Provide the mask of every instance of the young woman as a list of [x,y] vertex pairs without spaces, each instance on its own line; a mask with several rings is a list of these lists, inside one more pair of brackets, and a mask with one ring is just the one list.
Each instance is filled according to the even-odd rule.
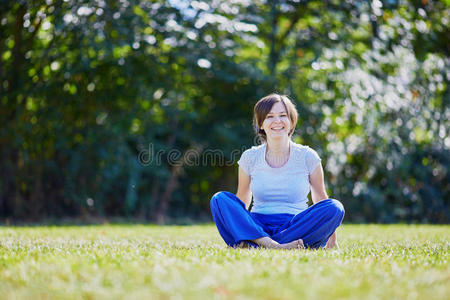
[[[332,248],[338,246],[335,230],[341,223],[344,216],[344,207],[339,201],[328,198],[324,186],[323,171],[318,154],[312,148],[294,143],[291,138],[297,122],[298,113],[294,105],[286,95],[271,94],[258,101],[254,108],[254,128],[264,144],[245,150],[239,161],[238,190],[236,195],[229,192],[218,192],[211,199],[211,211],[219,232],[226,243],[232,247],[242,247],[246,246],[289,249],[298,248]],[[314,205],[307,207],[307,197],[310,191]],[[248,210],[253,196],[253,206],[250,213]]]

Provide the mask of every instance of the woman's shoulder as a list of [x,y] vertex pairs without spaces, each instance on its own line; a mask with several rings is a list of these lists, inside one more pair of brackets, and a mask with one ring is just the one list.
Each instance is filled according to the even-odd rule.
[[292,142],[293,148],[296,153],[309,156],[317,156],[318,158],[318,155],[316,151],[307,145],[298,144],[294,142]]
[[264,148],[264,145],[254,146],[244,151],[241,156],[238,162],[238,163],[244,170],[246,174],[251,175],[253,169],[258,160],[256,159],[262,155],[259,155]]
[[312,148],[307,145],[300,144],[293,142],[292,141],[293,149],[296,151],[307,151],[305,152],[311,151],[315,151]]
[[265,144],[260,144],[262,145],[253,146],[250,148],[244,151],[242,154],[243,157],[253,157],[255,156],[262,151],[263,151],[264,147]]

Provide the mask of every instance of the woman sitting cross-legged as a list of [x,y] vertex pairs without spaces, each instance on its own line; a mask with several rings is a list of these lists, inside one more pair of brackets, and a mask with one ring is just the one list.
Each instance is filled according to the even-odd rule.
[[[271,94],[258,101],[254,108],[254,123],[256,132],[264,143],[245,151],[238,162],[239,166],[238,190],[236,195],[229,192],[218,192],[211,199],[211,211],[219,232],[226,244],[232,247],[246,246],[289,249],[298,248],[332,248],[338,245],[335,231],[341,223],[344,216],[344,207],[339,201],[328,198],[324,186],[323,171],[318,154],[311,148],[295,143],[291,140],[297,121],[298,114],[294,105],[286,95]],[[310,191],[314,205],[307,207],[307,197]],[[253,196],[253,206],[250,213],[248,210]]]

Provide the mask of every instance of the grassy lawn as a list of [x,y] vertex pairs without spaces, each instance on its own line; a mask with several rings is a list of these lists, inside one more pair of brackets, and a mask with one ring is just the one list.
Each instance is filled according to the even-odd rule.
[[338,232],[341,249],[332,251],[316,250],[300,250],[230,249],[225,246],[213,225],[197,226],[183,226],[104,225],[100,226],[62,227],[0,227],[0,299],[46,299],[50,298],[89,299],[97,298],[106,299],[122,298],[155,299],[207,299],[214,298],[312,299],[450,299],[450,226],[404,225],[343,225]]

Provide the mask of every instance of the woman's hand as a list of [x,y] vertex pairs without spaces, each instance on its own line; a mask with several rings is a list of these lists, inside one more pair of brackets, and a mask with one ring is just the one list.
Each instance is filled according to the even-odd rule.
[[338,245],[336,232],[334,232],[330,237],[325,247],[325,249],[331,249],[335,248],[338,249],[339,247]]

